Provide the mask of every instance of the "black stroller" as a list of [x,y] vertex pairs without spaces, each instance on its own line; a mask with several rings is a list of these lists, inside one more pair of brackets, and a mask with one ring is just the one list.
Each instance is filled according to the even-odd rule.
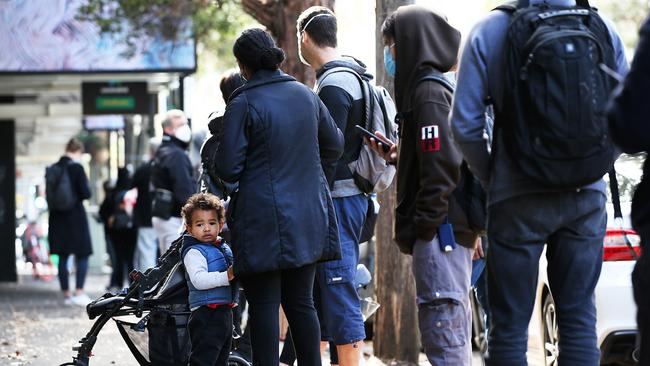
[[[186,327],[190,313],[188,302],[188,292],[180,253],[183,239],[179,238],[173,242],[169,250],[160,257],[157,266],[149,269],[144,273],[133,271],[130,275],[133,282],[128,288],[118,294],[107,293],[87,306],[87,312],[90,319],[97,319],[86,336],[79,341],[79,345],[73,348],[77,353],[72,362],[61,365],[88,366],[92,349],[102,328],[111,318],[115,321],[119,331],[131,352],[141,366],[184,366],[188,364],[190,345],[189,336]],[[251,366],[246,360],[231,354],[227,366]],[[233,333],[233,348],[236,349],[239,336]]]

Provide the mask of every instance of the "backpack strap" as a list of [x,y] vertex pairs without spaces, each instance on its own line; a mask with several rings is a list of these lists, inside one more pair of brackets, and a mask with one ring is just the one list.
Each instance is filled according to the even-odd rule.
[[[617,228],[623,229],[623,218],[621,205],[620,200],[620,194],[616,174],[616,170],[613,164],[612,167],[608,173],[609,179],[610,190],[614,211],[614,217]],[[634,259],[637,260],[638,256],[631,243],[627,235],[628,234],[623,233],[623,236],[625,243]]]
[[[516,1],[511,1],[500,5],[492,10],[499,10],[504,11],[510,13],[514,13],[517,9],[524,8],[530,6],[530,0],[514,0]],[[590,9],[591,7],[588,0],[576,0],[576,6],[579,7]]]
[[497,10],[506,12],[507,13],[514,13],[518,8],[518,1],[514,0],[515,1],[510,1],[502,4],[494,8],[493,11],[497,11]]
[[610,192],[611,194],[614,211],[614,216],[615,220],[620,220],[621,222],[623,217],[622,212],[620,200],[620,195],[616,173],[614,166],[613,165],[608,173],[609,177]]
[[425,81],[432,81],[436,82],[440,84],[451,93],[453,94],[455,90],[455,85],[447,78],[441,73],[428,74],[420,78],[416,83],[414,89],[421,83]]
[[[428,72],[425,74],[419,75],[414,84],[411,91],[414,91],[422,82],[429,81],[433,81],[443,86],[448,91],[453,94],[455,89],[455,85],[440,72],[435,70],[432,72]],[[412,109],[407,111],[398,113],[396,117],[396,121],[400,126],[403,121],[409,119],[412,115]]]
[[326,71],[320,78],[315,87],[317,95],[322,88],[322,82],[330,75],[343,72],[354,75],[357,79],[359,81],[362,92],[362,96],[365,102],[365,106],[363,115],[362,126],[367,129],[373,117],[372,112],[374,109],[374,98],[370,98],[370,88],[367,81],[361,75],[351,68],[342,66],[338,66]]

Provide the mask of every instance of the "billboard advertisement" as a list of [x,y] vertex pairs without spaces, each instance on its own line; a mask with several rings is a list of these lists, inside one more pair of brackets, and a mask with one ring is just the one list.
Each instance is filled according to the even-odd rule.
[[135,48],[130,49],[122,41],[120,36],[102,34],[94,23],[77,20],[78,9],[84,0],[23,0],[21,1],[0,1],[0,73],[90,73],[113,72],[162,72],[167,71],[190,72],[196,70],[196,57],[195,42],[191,34],[191,20],[187,21],[185,36],[175,41],[170,41],[160,36],[143,37],[137,40]]

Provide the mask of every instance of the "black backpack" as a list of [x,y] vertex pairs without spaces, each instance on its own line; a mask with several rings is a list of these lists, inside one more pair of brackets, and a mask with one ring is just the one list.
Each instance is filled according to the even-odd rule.
[[200,149],[200,153],[202,166],[202,171],[198,181],[198,191],[211,193],[217,196],[221,199],[226,200],[231,193],[237,190],[239,184],[226,183],[219,177],[215,169],[218,163],[216,155],[223,132],[223,116],[215,112],[208,117],[209,121],[208,125],[211,136],[205,140]]
[[77,196],[74,191],[71,180],[69,175],[68,168],[71,162],[66,163],[56,163],[51,165],[46,168],[45,176],[46,190],[46,200],[50,210],[61,211],[68,211],[72,209],[77,202]]
[[562,188],[577,188],[598,180],[610,169],[614,160],[614,147],[610,139],[606,114],[606,105],[611,91],[615,85],[604,70],[615,68],[614,53],[609,30],[594,8],[590,7],[587,0],[578,0],[575,7],[552,6],[544,3],[529,6],[529,0],[521,0],[495,8],[512,14],[507,34],[507,52],[503,103],[496,111],[496,127],[509,154],[524,174],[547,187]]
[[[470,170],[466,162],[463,161],[460,168],[460,179],[453,193],[455,199],[466,215],[470,229],[476,233],[483,234],[487,227],[487,195],[483,187]],[[440,84],[453,94],[455,89],[454,84],[447,79],[442,73],[436,72],[418,75],[413,90],[422,82],[427,81],[433,81]]]

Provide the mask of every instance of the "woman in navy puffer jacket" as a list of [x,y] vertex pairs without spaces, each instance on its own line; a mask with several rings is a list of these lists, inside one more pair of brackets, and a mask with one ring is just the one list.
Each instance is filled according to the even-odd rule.
[[313,302],[312,291],[316,262],[340,258],[340,248],[336,220],[325,171],[330,172],[343,150],[343,137],[327,110],[315,93],[279,69],[285,53],[276,46],[270,35],[261,29],[248,29],[241,34],[233,48],[242,76],[249,81],[231,95],[224,117],[223,133],[217,153],[215,170],[226,182],[239,182],[239,190],[233,196],[227,214],[228,225],[232,234],[235,275],[241,279],[249,305],[254,365],[278,365],[278,307],[282,304],[293,334],[299,365],[320,365],[319,345],[320,339],[319,325]]

